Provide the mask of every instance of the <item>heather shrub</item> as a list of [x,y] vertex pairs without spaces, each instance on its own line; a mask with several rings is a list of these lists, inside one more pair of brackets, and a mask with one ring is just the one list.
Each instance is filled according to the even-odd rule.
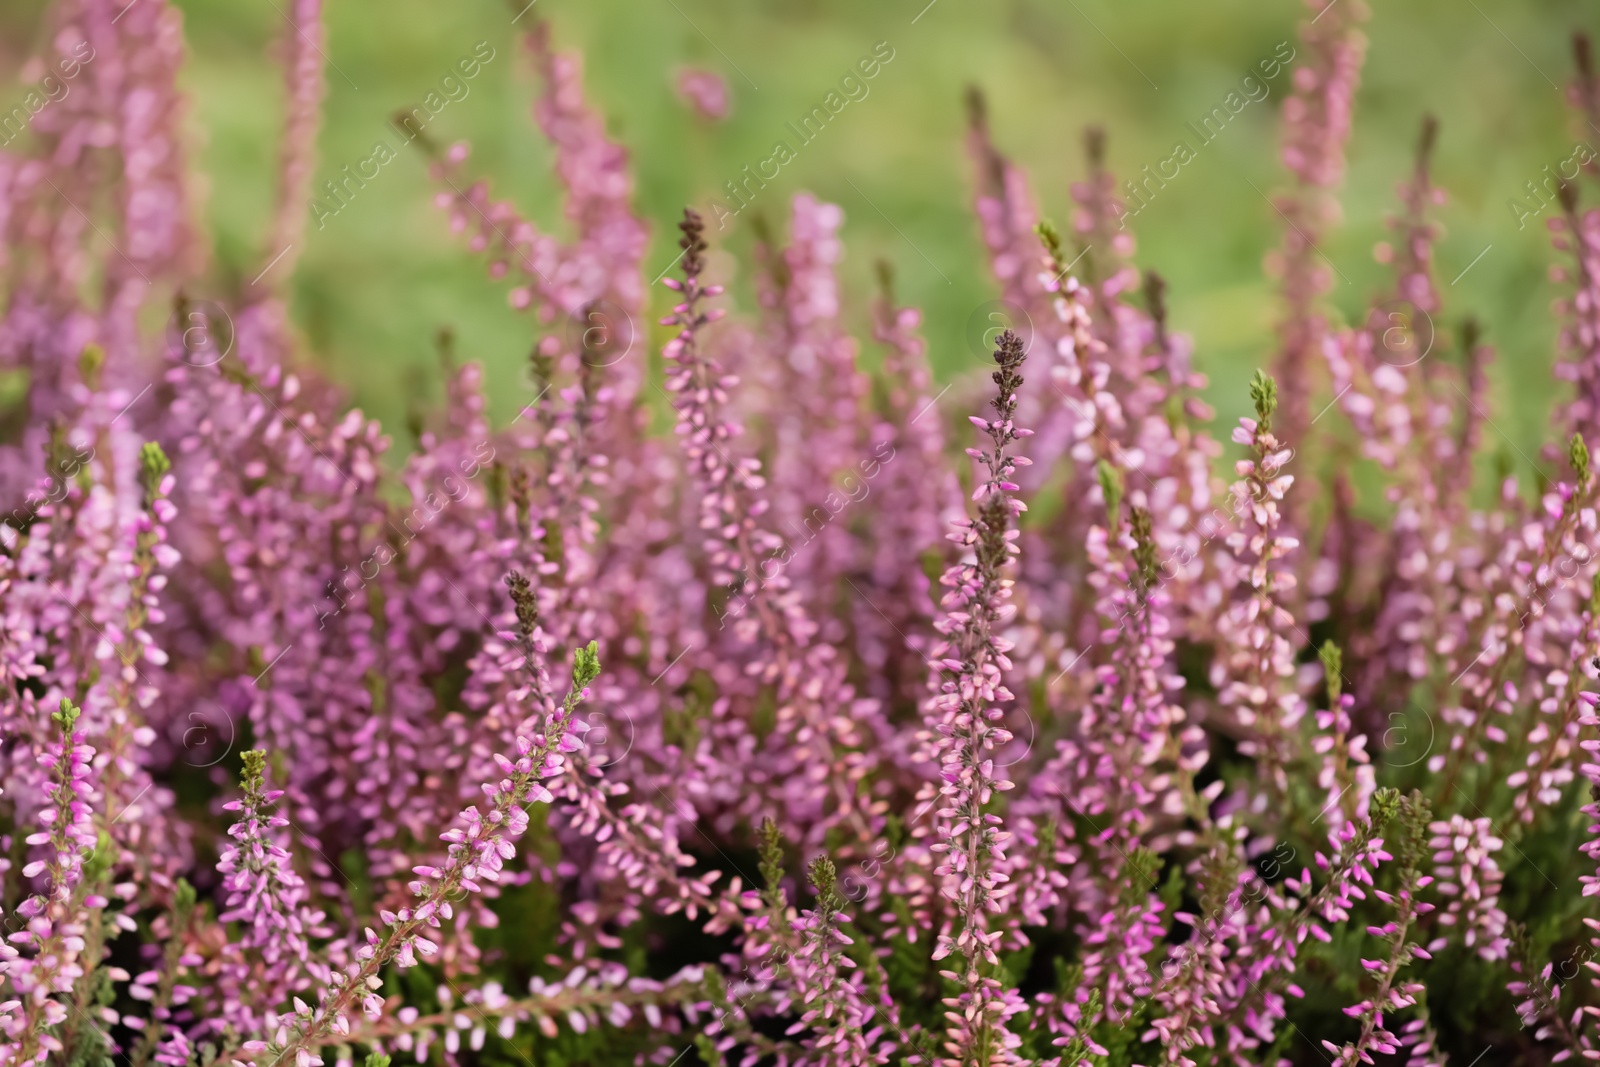
[[[580,64],[535,27],[525,41],[543,86],[532,110],[565,194],[564,221],[538,224],[473,176],[465,146],[431,145],[440,209],[531,326],[530,388],[512,422],[490,425],[479,367],[451,362],[447,402],[415,417],[408,453],[310,368],[282,295],[307,221],[322,81],[318,0],[295,0],[277,203],[259,276],[218,293],[199,252],[177,89],[182,27],[164,1],[57,0],[48,65],[75,64],[74,81],[0,157],[0,362],[19,386],[1,424],[0,658],[10,680],[0,704],[0,1064],[292,1064],[406,1061],[451,1064],[1474,1064],[1597,1058],[1594,894],[1600,891],[1600,533],[1588,441],[1600,438],[1600,211],[1581,207],[1592,160],[1550,190],[1564,398],[1532,483],[1491,466],[1490,346],[1444,305],[1430,265],[1444,198],[1429,167],[1436,126],[1428,119],[1380,256],[1395,276],[1358,322],[1333,316],[1318,241],[1331,228],[1363,49],[1359,0],[1310,0],[1284,120],[1279,344],[1245,384],[1255,414],[1215,437],[1190,341],[1168,326],[1161,278],[1142,270],[1100,131],[1087,134],[1088,172],[1052,226],[970,97],[976,216],[1009,326],[991,334],[992,366],[975,380],[935,386],[916,309],[899,305],[886,267],[864,347],[841,326],[839,208],[800,194],[754,256],[757,306],[732,318],[702,217],[685,212],[676,267],[652,286],[625,154],[584,99]],[[1600,86],[1581,38],[1570,99],[1581,122],[1600,123]],[[681,90],[711,119],[728,106],[712,74],[688,71]]]

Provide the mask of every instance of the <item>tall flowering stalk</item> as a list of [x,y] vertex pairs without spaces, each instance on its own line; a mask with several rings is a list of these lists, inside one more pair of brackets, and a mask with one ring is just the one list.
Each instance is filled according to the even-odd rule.
[[282,829],[291,821],[268,810],[284,791],[266,789],[266,752],[258,749],[242,753],[241,798],[224,803],[224,809],[238,814],[229,834],[233,842],[222,851],[217,866],[225,895],[218,921],[242,923],[244,932],[237,942],[230,943],[225,966],[234,985],[222,1007],[222,1022],[245,1034],[271,1028],[288,995],[308,989],[314,977],[327,980],[311,957],[311,938],[328,935],[323,914],[308,907],[306,882],[295,871]]
[[949,537],[973,556],[949,567],[940,583],[948,590],[940,602],[945,614],[936,627],[945,638],[930,657],[955,675],[927,705],[929,749],[940,765],[938,840],[931,848],[941,858],[935,870],[953,907],[953,930],[939,933],[934,960],[958,953],[961,969],[942,972],[962,989],[945,1001],[953,1018],[948,1045],[951,1064],[1014,1062],[1017,1039],[1004,1028],[1009,1012],[1002,985],[988,970],[998,964],[998,935],[988,929],[988,915],[1005,910],[1005,892],[995,866],[1003,861],[1009,836],[990,807],[995,795],[1013,787],[995,771],[995,753],[1012,738],[1003,725],[1004,703],[1012,699],[1002,680],[1011,643],[997,631],[1010,615],[1011,580],[1007,576],[1018,534],[1014,521],[1027,507],[1015,494],[1014,470],[1028,461],[1010,454],[1010,444],[1031,434],[1013,423],[1025,354],[1021,338],[1009,330],[999,335],[995,355],[993,418],[970,419],[989,439],[990,450],[967,450],[983,467],[982,479],[972,496],[979,503],[977,516]]
[[829,858],[823,855],[812,862],[807,874],[817,896],[815,907],[802,914],[793,924],[802,944],[787,963],[802,1004],[801,1018],[792,1031],[810,1028],[821,1031],[814,1044],[826,1063],[856,1066],[887,1061],[872,1048],[884,1029],[881,1023],[873,1024],[874,1009],[865,1002],[853,976],[858,966],[845,952],[855,941],[842,931],[844,901],[838,892],[836,868]]
[[1513,977],[1507,984],[1507,990],[1516,1000],[1515,1010],[1523,1027],[1533,1030],[1536,1040],[1558,1040],[1563,1048],[1552,1057],[1552,1062],[1562,1062],[1575,1054],[1583,1056],[1592,1048],[1592,1042],[1582,1031],[1582,1010],[1573,1012],[1570,1019],[1561,1006],[1562,985],[1555,981],[1555,963],[1536,963],[1525,926],[1513,922],[1508,928],[1510,942],[1509,965]]
[[[1492,820],[1485,817],[1471,819],[1459,814],[1429,824],[1428,846],[1434,850],[1434,879],[1438,893],[1449,901],[1437,919],[1440,926],[1455,929],[1464,945],[1488,960],[1505,959],[1509,943],[1506,916],[1499,899],[1503,875],[1495,856],[1506,844],[1494,831]],[[1436,952],[1448,941],[1442,936],[1428,946]]]
[[116,810],[102,819],[102,828],[122,848],[117,862],[150,878],[159,860],[148,852],[160,825],[153,820],[125,818],[158,785],[142,763],[142,750],[150,741],[143,711],[158,695],[149,675],[157,673],[169,660],[151,631],[166,618],[159,593],[182,556],[172,545],[168,531],[178,513],[171,499],[176,483],[168,456],[158,442],[144,442],[137,451],[137,481],[142,491],[141,509],[124,518],[118,544],[107,560],[108,579],[117,585],[121,616],[109,620],[97,652],[109,666],[94,703],[103,705],[106,720],[100,754],[105,795]]
[[406,970],[436,952],[440,946],[426,935],[452,917],[455,894],[482,892],[482,883],[497,883],[506,864],[516,853],[514,842],[529,828],[528,806],[555,799],[543,781],[562,773],[566,753],[579,745],[569,732],[577,705],[588,697],[588,687],[601,673],[596,644],[576,652],[572,686],[559,708],[542,723],[540,733],[516,739],[516,760],[502,755],[495,760],[505,777],[483,785],[486,811],[471,805],[460,814],[461,825],[440,835],[450,848],[442,865],[418,865],[410,888],[419,903],[382,916],[385,931],[381,936],[368,928],[363,944],[345,970],[332,972],[314,1007],[297,1004],[294,1020],[283,1040],[246,1042],[242,1050],[264,1065],[322,1063],[315,1049],[336,1036],[350,1033],[351,1015],[358,1006],[369,1019],[381,1018],[384,1006],[378,972],[391,962]]
[[1304,711],[1303,700],[1294,690],[1293,620],[1284,603],[1297,580],[1280,561],[1298,546],[1298,539],[1283,529],[1282,503],[1295,478],[1283,471],[1293,454],[1272,431],[1278,396],[1274,379],[1258,371],[1250,389],[1258,417],[1241,419],[1232,439],[1250,449],[1254,456],[1234,465],[1240,480],[1231,488],[1239,526],[1225,537],[1235,571],[1238,596],[1224,617],[1224,633],[1233,643],[1219,700],[1230,709],[1244,737],[1240,749],[1259,761],[1268,791],[1280,797],[1288,790],[1287,766],[1295,754],[1296,729]]
[[890,267],[879,263],[881,294],[874,303],[873,336],[884,348],[882,416],[867,432],[872,457],[884,457],[867,501],[876,508],[868,526],[872,539],[870,563],[871,603],[860,603],[855,625],[869,662],[883,664],[881,683],[868,691],[880,698],[927,670],[924,657],[932,640],[933,581],[921,565],[928,555],[939,551],[947,523],[963,505],[959,483],[945,461],[945,432],[927,358],[927,343],[920,334],[921,314],[917,309],[895,306]]
[[[1464,373],[1444,357],[1439,287],[1432,275],[1433,248],[1442,230],[1434,218],[1446,198],[1432,178],[1432,154],[1438,126],[1430,115],[1424,119],[1413,172],[1398,188],[1402,211],[1388,221],[1394,240],[1377,245],[1377,258],[1392,265],[1395,283],[1387,296],[1371,305],[1362,328],[1338,332],[1323,345],[1337,402],[1359,431],[1361,452],[1395,473],[1384,494],[1395,512],[1392,522],[1397,544],[1381,578],[1388,593],[1369,632],[1352,636],[1351,652],[1367,668],[1357,672],[1352,686],[1360,703],[1393,706],[1393,693],[1428,676],[1431,651],[1439,647],[1457,611],[1450,584],[1439,580],[1465,539],[1462,521],[1472,474],[1464,462],[1485,417],[1481,350],[1472,324],[1463,329]],[[1323,567],[1316,592],[1322,593],[1333,570]]]
[[1375,891],[1376,898],[1393,909],[1394,917],[1381,925],[1367,928],[1369,933],[1382,939],[1389,949],[1386,958],[1360,960],[1363,970],[1377,982],[1370,997],[1344,1010],[1347,1015],[1360,1020],[1361,1030],[1356,1039],[1340,1047],[1324,1038],[1321,1045],[1333,1054],[1335,1067],[1353,1067],[1358,1063],[1371,1063],[1374,1053],[1393,1053],[1402,1047],[1401,1039],[1385,1027],[1385,1014],[1413,1006],[1424,987],[1418,982],[1400,980],[1400,972],[1415,959],[1427,960],[1431,957],[1416,940],[1415,926],[1434,906],[1419,899],[1419,893],[1433,881],[1420,870],[1426,851],[1428,804],[1415,792],[1400,803],[1399,886],[1393,891]]
[[[863,845],[875,837],[858,784],[870,771],[874,756],[864,745],[856,720],[861,711],[832,647],[819,639],[819,630],[787,565],[792,550],[763,520],[772,503],[760,460],[753,457],[734,458],[727,450],[743,428],[723,413],[736,377],[723,375],[702,344],[702,329],[723,316],[721,309],[705,310],[701,302],[722,292],[719,286],[703,286],[704,223],[698,214],[688,208],[680,225],[684,281],[670,283],[683,297],[665,323],[680,329],[662,350],[670,364],[666,386],[679,410],[677,426],[694,477],[710,579],[729,593],[719,612],[719,629],[726,627],[755,654],[743,672],[749,678],[774,687],[777,720],[793,743],[772,759],[773,774],[787,792],[786,812],[817,814],[809,835],[819,839],[826,826],[844,822]],[[813,768],[824,766],[832,771],[819,776]]]
[[[1336,388],[1322,397],[1300,361],[1257,379],[1240,462],[1222,479],[1192,342],[1174,330],[1160,277],[1140,270],[1099,130],[1065,238],[1040,220],[1022,165],[1003,158],[974,106],[978,225],[1006,313],[971,517],[957,516],[940,384],[929,379],[920,313],[885,295],[873,315],[883,368],[856,363],[837,207],[796,196],[788,249],[760,235],[759,316],[718,326],[701,220],[687,215],[662,368],[680,447],[650,436],[649,355],[623,350],[649,291],[627,157],[583,95],[580,60],[529,33],[566,232],[558,240],[465,173],[464,146],[439,155],[440,204],[533,322],[532,386],[506,426],[490,417],[491,375],[449,354],[442,411],[413,410],[407,458],[320,373],[278,296],[293,284],[289,251],[245,302],[203,313],[169,294],[219,290],[193,261],[179,118],[177,9],[162,0],[55,0],[47,59],[71,83],[0,156],[0,370],[26,394],[1,404],[0,486],[19,502],[0,524],[0,1020],[0,1064],[359,1062],[501,1059],[735,1063],[1283,1063],[1320,1038],[1341,1062],[1472,1060],[1593,1055],[1588,984],[1571,986],[1598,947],[1582,899],[1600,892],[1600,716],[1596,716],[1600,526],[1585,435],[1541,452],[1536,488],[1508,465],[1478,494],[1493,351],[1463,329],[1464,367],[1422,351],[1421,315],[1444,322],[1450,290],[1432,278],[1441,196],[1425,136],[1391,227],[1395,284],[1353,330],[1330,333],[1318,304],[1328,279],[1315,244],[1332,222],[1360,49],[1354,0],[1311,0],[1285,117],[1284,351],[1322,348]],[[1594,421],[1594,224],[1571,179],[1558,192],[1570,298],[1559,307],[1567,422]],[[321,86],[317,0],[293,2],[281,191],[268,235],[297,233]],[[1284,513],[1305,405],[1322,405],[1353,428],[1310,437],[1376,463],[1315,501],[1296,471],[1304,523]],[[1593,117],[1596,77],[1583,48],[1573,103]],[[810,887],[788,875],[785,839],[810,863]],[[1312,727],[1301,714],[1319,671],[1326,693]],[[1305,1035],[1351,999],[1348,1023]],[[241,789],[223,770],[248,745]],[[758,852],[763,888],[739,869]]]
[[1302,441],[1309,426],[1315,355],[1327,328],[1318,302],[1332,284],[1332,272],[1324,265],[1318,245],[1337,218],[1338,206],[1331,193],[1343,178],[1345,145],[1349,137],[1357,85],[1367,43],[1358,26],[1368,15],[1364,4],[1332,0],[1304,0],[1309,17],[1301,28],[1301,46],[1308,53],[1292,74],[1293,93],[1284,103],[1282,162],[1294,179],[1294,187],[1274,202],[1285,221],[1281,248],[1273,258],[1286,308],[1280,328],[1279,348],[1274,373],[1281,380],[1283,409],[1280,419],[1287,438]]
[[[720,418],[720,407],[726,403],[730,382],[701,350],[700,332],[723,315],[722,309],[703,309],[703,301],[721,294],[721,287],[701,282],[706,249],[703,219],[690,209],[680,223],[683,281],[668,279],[668,285],[681,293],[681,302],[667,322],[681,331],[662,352],[670,364],[666,388],[678,397],[678,429],[695,476],[702,486],[700,527],[707,532],[713,582],[724,583],[756,569],[765,554],[778,547],[773,538],[757,528],[751,509],[765,510],[750,498],[765,484],[757,459],[733,461],[723,449],[740,433],[740,428]],[[781,608],[765,590],[773,587],[779,594],[788,584],[781,570],[774,581],[759,584],[752,599],[761,630],[779,646],[773,670],[780,674],[786,665],[788,636],[780,616]],[[743,619],[737,625],[746,630],[754,624]]]
[[1557,308],[1563,313],[1559,342],[1562,358],[1554,370],[1558,378],[1573,382],[1575,395],[1564,413],[1572,432],[1585,434],[1591,439],[1600,439],[1600,208],[1579,209],[1578,186],[1563,181],[1556,190],[1562,214],[1549,223],[1554,248],[1571,255],[1571,263],[1557,268],[1556,276],[1570,283],[1570,292],[1563,296]]
[[1576,633],[1569,645],[1566,660],[1553,662],[1545,678],[1545,696],[1538,709],[1555,720],[1540,719],[1526,737],[1529,748],[1524,766],[1508,775],[1507,784],[1516,792],[1511,814],[1521,822],[1533,822],[1541,809],[1558,803],[1576,776],[1576,759],[1585,704],[1585,684],[1592,684],[1600,672],[1600,573],[1591,581],[1591,593]]
[[181,879],[175,889],[173,906],[167,918],[167,940],[159,971],[153,968],[134,977],[130,992],[134,998],[149,1002],[149,1019],[142,1020],[143,1032],[137,1044],[128,1054],[131,1067],[142,1067],[151,1060],[172,1067],[187,1067],[196,1050],[187,1032],[175,1019],[198,991],[195,986],[179,983],[186,969],[201,961],[192,950],[192,937],[197,895],[194,887]]
[[273,288],[281,292],[304,242],[305,221],[315,167],[315,145],[321,121],[324,91],[325,33],[322,16],[322,0],[294,0],[285,16],[284,46],[289,54],[285,67],[287,104],[280,165],[272,225],[262,266]]
[[1320,813],[1335,830],[1367,814],[1376,786],[1376,772],[1367,749],[1368,737],[1355,731],[1350,712],[1355,703],[1354,695],[1343,692],[1343,655],[1337,643],[1327,642],[1319,652],[1324,671],[1328,708],[1314,713],[1318,732],[1311,743],[1312,751],[1321,757],[1316,784],[1325,791],[1326,801]]
[[66,699],[50,717],[59,729],[59,741],[38,759],[40,767],[50,776],[44,790],[48,805],[39,815],[40,829],[26,838],[27,845],[44,848],[44,855],[21,868],[24,879],[42,879],[42,890],[19,905],[16,914],[27,922],[23,931],[10,937],[25,953],[0,962],[9,985],[22,1002],[4,1022],[13,1057],[9,1062],[21,1064],[42,1063],[65,1047],[51,1030],[68,1021],[68,1006],[57,994],[72,994],[76,980],[83,975],[86,926],[108,901],[92,890],[96,878],[85,870],[86,862],[97,846],[94,812],[100,798],[92,768],[95,752],[79,728],[81,709]]
[[1600,725],[1600,692],[1586,691],[1578,696],[1582,706],[1579,718],[1580,724],[1591,728],[1591,735],[1579,745],[1588,756],[1579,769],[1589,784],[1588,793],[1589,801],[1581,810],[1592,820],[1587,829],[1589,836],[1581,846],[1581,851],[1597,868],[1596,872],[1582,875],[1583,893],[1585,897],[1600,895],[1600,740],[1592,731]]
[[[1474,608],[1481,621],[1471,630],[1461,653],[1475,646],[1479,652],[1450,682],[1463,690],[1459,704],[1447,704],[1441,711],[1460,726],[1450,739],[1450,752],[1430,757],[1430,769],[1444,768],[1441,796],[1450,796],[1470,764],[1493,764],[1494,758],[1504,753],[1509,737],[1503,721],[1515,712],[1516,687],[1506,688],[1517,672],[1543,655],[1540,638],[1551,602],[1562,601],[1567,612],[1583,602],[1574,596],[1572,579],[1593,560],[1600,538],[1595,507],[1598,480],[1591,475],[1587,447],[1581,434],[1574,434],[1567,450],[1575,480],[1557,483],[1541,496],[1539,513],[1498,549],[1497,566],[1486,573],[1493,583],[1477,594]],[[1479,786],[1486,788],[1500,776],[1490,773]],[[1480,744],[1485,737],[1493,746]]]

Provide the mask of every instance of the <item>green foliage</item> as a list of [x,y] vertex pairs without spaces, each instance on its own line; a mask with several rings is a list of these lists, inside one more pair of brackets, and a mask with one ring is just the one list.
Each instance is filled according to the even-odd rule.
[[699,1056],[705,1067],[725,1067],[725,1061],[713,1038],[703,1032],[697,1032],[694,1037],[694,1045]]
[[842,906],[843,902],[837,891],[837,872],[833,861],[826,855],[815,857],[808,869],[808,879],[816,894],[819,910],[829,913],[837,912]]
[[140,464],[142,483],[145,489],[147,501],[152,500],[158,495],[161,482],[171,469],[171,464],[160,444],[154,441],[143,443],[140,453]]
[[765,818],[759,829],[760,871],[763,881],[762,897],[767,906],[776,913],[781,913],[787,903],[781,884],[786,872],[784,854],[784,839],[775,822],[770,818]]
[[79,358],[79,372],[86,385],[93,389],[99,388],[100,374],[105,364],[106,356],[102,346],[95,344],[90,344],[85,346]]
[[[588,645],[574,650],[573,660],[574,664],[572,684],[563,704],[563,712],[569,716],[578,704],[588,696],[588,687],[601,673],[597,641],[591,640]],[[531,644],[524,643],[531,657]]]
[[[1421,870],[1431,855],[1428,845],[1428,825],[1431,819],[1431,805],[1419,790],[1414,790],[1398,802],[1399,830],[1397,837],[1398,848],[1396,855],[1403,871],[1409,872]],[[1373,811],[1378,811],[1378,797],[1374,796]],[[1382,825],[1375,813],[1374,820],[1375,825]]]
[[[546,954],[556,951],[564,909],[559,893],[540,880],[534,879],[523,886],[505,887],[495,909],[500,921],[496,926],[475,928],[474,941],[486,952],[504,953],[523,967],[537,966]],[[549,831],[541,820],[534,820],[523,843],[528,843],[536,826],[541,838],[549,838]],[[545,854],[553,856],[554,852],[541,849]]]
[[1342,672],[1342,652],[1339,646],[1331,640],[1324,643],[1318,654],[1324,669],[1328,708],[1332,709],[1337,708],[1341,694],[1343,677]]
[[1256,413],[1260,431],[1264,433],[1270,432],[1272,417],[1276,410],[1278,401],[1275,379],[1261,370],[1257,369],[1250,384],[1250,394]]
[[1119,513],[1124,490],[1122,473],[1108,461],[1103,458],[1097,461],[1096,468],[1097,477],[1104,497],[1108,519],[1114,531],[1120,524]]
[[1159,574],[1158,549],[1152,530],[1152,520],[1148,509],[1132,508],[1130,518],[1135,547],[1133,554],[1136,574],[1142,590],[1147,591],[1155,585]]
[[1238,883],[1240,867],[1237,850],[1227,844],[1219,844],[1202,858],[1200,870],[1200,890],[1199,899],[1202,916],[1217,916],[1225,914],[1230,897]]
[[90,970],[79,986],[79,996],[87,994],[86,1001],[79,1002],[83,1007],[73,1007],[59,1037],[64,1047],[64,1054],[50,1057],[52,1067],[58,1063],[68,1067],[119,1067],[104,1028],[93,1024],[87,1015],[98,1016],[116,1002],[116,991],[108,967],[100,967]]
[[266,766],[266,752],[262,749],[251,749],[241,753],[241,788],[248,794],[259,792],[263,788]]
[[[1081,1030],[1063,1047],[1061,1063],[1075,1066],[1089,1054],[1088,1034]],[[1082,1009],[1082,1017],[1092,1028],[1100,1013],[1101,1005],[1101,994],[1098,988],[1089,992],[1088,998]]]
[[1062,252],[1062,242],[1059,232],[1052,221],[1047,219],[1042,219],[1035,227],[1035,232],[1045,247],[1052,262],[1058,264],[1064,262]]
[[[895,1003],[901,1007],[903,1020],[930,1026],[940,1026],[941,1012],[938,1002],[939,981],[937,973],[938,965],[930,961],[926,938],[912,943],[903,934],[881,938],[882,945],[888,949],[883,965],[888,987]],[[901,930],[915,926],[911,909],[899,895],[886,899],[886,909],[895,916],[896,924]]]
[[1107,1055],[1101,1059],[1105,1067],[1133,1067],[1137,1064],[1157,1062],[1160,1052],[1149,1047],[1142,1037],[1147,1028],[1146,1022],[1152,1002],[1148,997],[1137,1002],[1128,1018],[1118,1025],[1108,1018],[1101,1019],[1092,1031],[1097,1042],[1107,1049]]
[[109,833],[102,829],[98,832],[96,845],[85,858],[83,869],[83,879],[90,884],[97,884],[108,874],[118,851]]
[[1017,949],[1000,954],[1000,972],[1006,985],[1010,987],[1019,987],[1022,983],[1030,970],[1039,946],[1031,941]]
[[705,671],[696,671],[683,689],[680,699],[663,709],[662,733],[664,742],[682,751],[691,751],[698,745],[703,733],[704,724],[709,721],[715,697],[715,683]]
[[63,697],[60,703],[59,709],[51,713],[52,720],[56,722],[60,728],[62,737],[69,740],[74,731],[82,710],[70,700]]
[[751,713],[751,730],[757,739],[764,742],[777,726],[778,703],[776,689],[770,684],[763,684],[756,695],[755,703]]
[[1381,831],[1391,821],[1401,808],[1401,794],[1394,788],[1380,788],[1375,793],[1369,805],[1370,817],[1375,830]]

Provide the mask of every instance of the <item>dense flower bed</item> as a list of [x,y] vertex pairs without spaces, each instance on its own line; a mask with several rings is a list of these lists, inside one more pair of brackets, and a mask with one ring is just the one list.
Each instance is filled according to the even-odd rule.
[[[261,277],[206,303],[180,130],[181,26],[165,0],[56,0],[49,64],[76,57],[73,90],[32,113],[28,137],[0,156],[1,365],[26,387],[3,417],[0,662],[11,681],[0,704],[0,1064],[331,1064],[392,1055],[432,1063],[1438,1064],[1600,1058],[1593,965],[1600,873],[1600,533],[1587,440],[1600,439],[1600,210],[1579,210],[1580,176],[1551,190],[1566,400],[1532,485],[1508,473],[1473,484],[1489,421],[1485,347],[1471,325],[1446,338],[1430,258],[1441,194],[1430,176],[1431,122],[1381,254],[1395,276],[1363,322],[1333,321],[1317,242],[1331,225],[1363,47],[1359,0],[1309,0],[1285,119],[1280,350],[1248,386],[1255,413],[1216,441],[1188,339],[1168,329],[1160,278],[1140,271],[1099,133],[1061,231],[1039,218],[1025,175],[993,145],[975,96],[970,140],[982,237],[1013,329],[994,334],[989,377],[940,391],[930,378],[917,310],[897,305],[886,270],[868,356],[842,328],[837,207],[796,196],[785,243],[764,236],[755,263],[759,309],[729,322],[700,217],[685,213],[660,362],[647,352],[646,223],[632,212],[626,155],[583,99],[579,61],[527,36],[544,88],[533,109],[566,195],[563,239],[491,196],[459,146],[435,152],[440,207],[534,326],[531,391],[514,422],[490,426],[477,365],[453,367],[444,409],[420,416],[406,458],[299,355],[282,294],[306,223],[322,74],[319,0],[294,2],[280,194]],[[1571,100],[1585,122],[1600,123],[1600,88],[1581,40]],[[701,71],[695,101],[723,99]]]

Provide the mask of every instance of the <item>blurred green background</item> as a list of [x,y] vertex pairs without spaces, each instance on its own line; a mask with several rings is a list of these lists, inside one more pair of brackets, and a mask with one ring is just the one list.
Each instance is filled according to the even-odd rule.
[[[1082,174],[1081,129],[1090,122],[1108,128],[1110,165],[1124,177],[1169,155],[1175,140],[1294,32],[1302,9],[1290,0],[1117,2],[1110,0],[789,0],[538,0],[521,18],[550,21],[558,48],[583,51],[589,97],[631,152],[639,210],[652,222],[651,276],[674,257],[672,224],[685,202],[706,205],[727,179],[769,155],[772,143],[881,40],[896,50],[862,102],[853,103],[762,192],[759,208],[780,220],[789,194],[807,189],[845,208],[845,289],[855,323],[863,321],[876,257],[896,264],[902,298],[926,309],[933,361],[944,378],[974,367],[961,335],[970,312],[993,295],[971,210],[971,167],[963,148],[962,88],[973,82],[987,90],[997,142],[1029,170],[1047,216],[1066,218],[1068,184]],[[1571,70],[1570,31],[1600,27],[1600,15],[1573,0],[1410,0],[1374,5],[1344,201],[1344,227],[1322,245],[1345,278],[1330,299],[1349,316],[1387,281],[1372,256],[1426,110],[1442,120],[1436,177],[1451,192],[1436,260],[1451,323],[1473,313],[1497,346],[1495,425],[1528,454],[1547,437],[1554,330],[1549,316],[1551,251],[1542,221],[1519,228],[1507,201],[1573,150],[1575,123],[1561,96]],[[397,426],[419,372],[438,396],[434,332],[452,325],[461,357],[487,363],[496,411],[506,418],[524,402],[523,360],[532,330],[434,208],[423,156],[410,146],[319,232],[313,225],[294,289],[294,313],[315,354],[363,406]],[[387,117],[416,103],[482,40],[497,50],[464,100],[449,105],[428,130],[441,140],[470,139],[473,168],[547,226],[560,226],[549,152],[528,115],[534,83],[504,0],[329,0],[329,93],[317,182],[368,156],[379,138],[397,144]],[[1280,185],[1277,111],[1290,75],[1281,74],[1266,102],[1249,105],[1136,219],[1140,262],[1168,275],[1174,323],[1192,335],[1222,418],[1243,411],[1248,373],[1269,356],[1277,307],[1260,267],[1277,238],[1276,217],[1263,196]],[[252,277],[261,264],[283,102],[277,56],[290,0],[177,0],[187,22],[193,136],[219,279]],[[715,127],[693,117],[671,89],[683,64],[721,72],[733,93],[733,116]],[[7,0],[0,13],[7,84],[39,40],[41,0]],[[741,257],[751,241],[748,211],[721,238]]]

